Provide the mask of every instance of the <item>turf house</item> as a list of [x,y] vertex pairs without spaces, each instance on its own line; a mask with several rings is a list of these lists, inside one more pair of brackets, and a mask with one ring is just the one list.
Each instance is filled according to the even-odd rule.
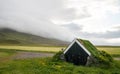
[[106,52],[97,50],[97,49],[92,43],[87,40],[78,39],[74,39],[72,42],[63,52],[64,57],[65,61],[72,63],[76,65],[89,65],[94,64],[94,65],[99,63],[100,64],[110,64],[108,63],[112,62],[112,57],[108,54]]

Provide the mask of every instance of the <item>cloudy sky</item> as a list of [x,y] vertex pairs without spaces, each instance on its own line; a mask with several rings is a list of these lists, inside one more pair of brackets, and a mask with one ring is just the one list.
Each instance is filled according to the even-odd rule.
[[41,36],[46,37],[55,38],[68,41],[72,41],[75,38],[81,38],[90,40],[93,43],[97,45],[120,45],[120,0],[0,0],[0,26],[1,28],[5,28],[5,27],[17,30],[23,32],[30,33]]

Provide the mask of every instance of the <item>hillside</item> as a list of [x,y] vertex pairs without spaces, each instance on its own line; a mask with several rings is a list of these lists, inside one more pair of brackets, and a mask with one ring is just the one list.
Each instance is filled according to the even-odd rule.
[[26,33],[19,32],[11,29],[6,28],[2,28],[1,30],[0,28],[0,45],[37,45],[50,46],[54,46],[52,45],[57,46],[62,46],[67,44],[68,43],[60,40],[54,39],[46,38],[39,36],[34,35]]

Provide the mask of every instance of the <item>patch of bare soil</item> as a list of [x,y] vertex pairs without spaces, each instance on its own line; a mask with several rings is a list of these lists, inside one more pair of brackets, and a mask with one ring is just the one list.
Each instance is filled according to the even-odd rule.
[[38,58],[51,57],[55,54],[54,53],[50,53],[38,52],[30,52],[20,51],[18,52],[14,55],[10,57],[13,59],[21,59],[34,58]]
[[120,57],[116,57],[113,59],[117,60],[120,60]]

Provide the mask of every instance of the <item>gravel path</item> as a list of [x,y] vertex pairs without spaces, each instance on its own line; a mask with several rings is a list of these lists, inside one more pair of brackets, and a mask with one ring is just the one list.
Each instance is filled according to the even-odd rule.
[[50,53],[38,52],[28,52],[20,51],[18,52],[10,58],[15,59],[20,59],[33,58],[38,58],[51,57],[55,54],[54,53]]

